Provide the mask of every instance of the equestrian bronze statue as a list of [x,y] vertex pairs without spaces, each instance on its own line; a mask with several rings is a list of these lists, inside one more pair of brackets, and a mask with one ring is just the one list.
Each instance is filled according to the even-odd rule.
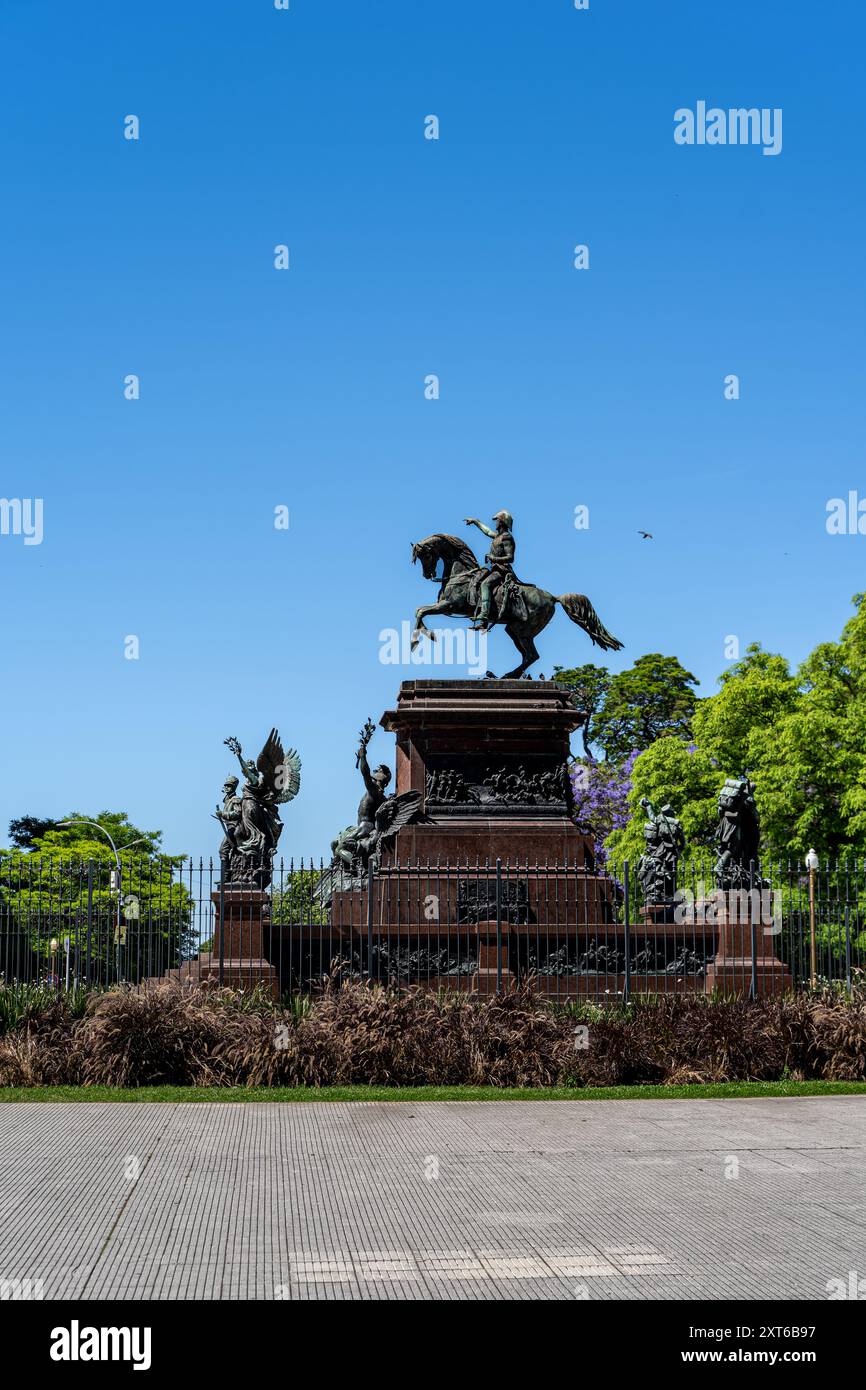
[[494,531],[475,518],[466,518],[466,524],[478,527],[491,541],[483,568],[468,545],[457,536],[438,532],[412,545],[412,563],[420,561],[425,578],[439,582],[438,602],[417,608],[411,646],[415,647],[423,635],[434,639],[435,633],[425,627],[424,618],[435,615],[472,618],[474,630],[485,632],[500,623],[519,650],[522,662],[502,679],[519,678],[540,658],[533,639],[550,623],[558,602],[567,614],[603,650],[619,650],[623,644],[602,625],[588,597],[570,592],[557,597],[533,584],[519,581],[513,570],[515,547],[510,512],[501,510],[491,519],[497,524]]

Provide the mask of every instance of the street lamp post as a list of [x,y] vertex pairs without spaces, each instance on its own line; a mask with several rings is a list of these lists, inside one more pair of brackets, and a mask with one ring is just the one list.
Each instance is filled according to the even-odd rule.
[[816,873],[820,866],[819,858],[815,850],[811,847],[806,858],[805,863],[809,873],[810,944],[810,970],[811,988],[815,990],[817,982],[816,939],[816,910],[815,901]]
[[[99,830],[108,840],[115,858],[116,868],[116,880],[117,902],[115,935],[116,945],[116,966],[118,982],[121,976],[121,966],[122,902],[122,874],[120,856],[114,841],[107,829],[99,823],[84,819],[77,819],[69,821],[58,822],[57,825],[66,828],[76,825],[87,825]],[[146,837],[140,837],[120,847],[122,851],[140,843],[149,843]]]

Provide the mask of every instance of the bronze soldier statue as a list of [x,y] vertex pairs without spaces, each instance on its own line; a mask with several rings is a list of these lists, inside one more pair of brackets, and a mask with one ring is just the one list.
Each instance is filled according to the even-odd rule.
[[759,869],[761,831],[753,784],[748,777],[727,779],[718,795],[718,822],[715,834],[715,842],[718,856],[714,867],[715,887],[725,890],[749,888],[763,889],[767,884]]
[[[492,530],[476,518],[465,518],[466,525],[475,525],[492,541],[485,559],[487,566],[480,586],[479,603],[472,626],[474,631],[488,631],[490,627],[490,613],[492,598],[501,592],[504,600],[508,578],[514,579],[513,563],[515,552],[515,542],[512,534],[513,518],[507,510],[499,510],[492,518],[496,523],[496,531]],[[499,603],[501,618],[504,602]]]
[[223,787],[224,798],[222,806],[217,805],[215,815],[223,827],[224,837],[219,850],[220,862],[227,866],[224,870],[228,882],[233,882],[238,872],[240,857],[236,841],[237,835],[241,827],[242,813],[242,801],[236,794],[239,783],[238,777],[231,775],[226,780]]
[[644,830],[645,850],[638,863],[637,872],[646,906],[669,906],[674,902],[677,889],[677,866],[686,849],[686,840],[682,826],[671,805],[666,802],[658,813],[649,799],[643,796],[639,803],[647,815]]

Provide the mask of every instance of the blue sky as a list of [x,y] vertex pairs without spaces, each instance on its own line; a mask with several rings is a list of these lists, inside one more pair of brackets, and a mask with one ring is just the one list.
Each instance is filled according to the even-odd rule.
[[[865,537],[826,534],[826,501],[866,487],[863,465],[863,17],[855,7],[735,0],[723,7],[592,0],[586,13],[564,0],[534,3],[293,0],[287,13],[267,1],[73,5],[4,0],[0,20],[3,61],[3,326],[0,368],[1,496],[44,499],[43,544],[0,535],[3,754],[0,836],[12,816],[123,808],[174,852],[215,853],[220,833],[210,815],[231,760],[221,741],[233,733],[254,753],[274,723],[304,758],[302,794],[285,815],[284,852],[320,856],[357,805],[356,730],[393,703],[400,680],[426,673],[380,663],[380,636],[434,596],[408,558],[411,541],[507,506],[514,514],[518,573],[553,591],[585,591],[626,648],[609,664],[618,669],[648,650],[676,654],[712,693],[729,633],[800,659],[817,641],[837,636],[864,581]],[[674,144],[674,110],[697,104],[783,108],[783,151]],[[561,612],[539,640],[538,674],[599,655]],[[513,664],[509,639],[497,632],[489,648],[494,670]],[[590,245],[590,270],[572,268],[574,244]],[[391,736],[378,732],[370,753],[392,760]],[[274,245],[290,246],[290,270],[274,270]],[[726,374],[740,376],[740,400],[724,400]],[[123,399],[128,373],[140,375],[140,400]],[[122,138],[127,114],[140,117],[140,140]],[[424,400],[427,374],[440,376],[440,400]],[[426,115],[439,116],[440,140],[424,140]],[[273,528],[277,505],[290,508],[289,531]],[[588,531],[572,524],[579,504],[591,508]],[[139,660],[124,658],[126,636],[139,637]]]

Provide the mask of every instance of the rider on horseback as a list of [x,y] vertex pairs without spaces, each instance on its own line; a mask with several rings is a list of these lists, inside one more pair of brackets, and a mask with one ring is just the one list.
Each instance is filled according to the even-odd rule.
[[497,528],[494,532],[475,518],[465,518],[466,524],[476,526],[492,541],[485,559],[489,568],[482,568],[475,553],[460,537],[439,531],[412,544],[412,562],[420,561],[425,579],[438,583],[437,601],[417,607],[411,641],[413,651],[423,637],[433,638],[436,634],[425,627],[424,619],[434,615],[472,618],[476,630],[487,631],[493,623],[501,623],[521,654],[520,664],[501,678],[518,680],[539,657],[533,640],[550,622],[558,605],[603,650],[619,650],[623,644],[604,627],[587,595],[570,592],[557,596],[529,582],[521,582],[513,572],[515,545],[511,532],[512,516],[502,510],[493,518]]
[[496,523],[496,531],[491,530],[476,518],[465,518],[466,525],[475,525],[492,541],[485,560],[490,567],[484,571],[479,593],[479,604],[473,620],[472,631],[487,631],[490,627],[490,610],[493,597],[506,588],[509,579],[515,579],[512,564],[515,553],[515,543],[512,533],[513,518],[507,510],[500,510],[492,518]]

